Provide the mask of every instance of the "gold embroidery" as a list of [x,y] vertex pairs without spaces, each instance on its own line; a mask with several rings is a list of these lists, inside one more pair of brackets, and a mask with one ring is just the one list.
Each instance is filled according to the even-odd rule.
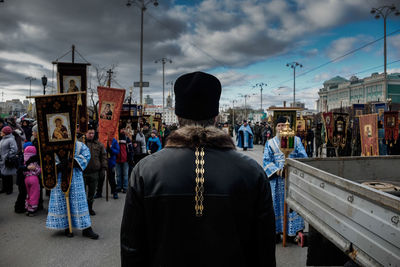
[[198,147],[196,147],[195,156],[195,162],[196,166],[195,170],[196,176],[195,182],[196,180],[195,194],[196,192],[195,199],[195,206],[196,216],[200,218],[203,214],[204,207],[203,205],[204,195],[203,197],[204,189],[204,171],[205,173],[204,166],[204,154],[205,156],[204,148],[202,147],[200,152]]

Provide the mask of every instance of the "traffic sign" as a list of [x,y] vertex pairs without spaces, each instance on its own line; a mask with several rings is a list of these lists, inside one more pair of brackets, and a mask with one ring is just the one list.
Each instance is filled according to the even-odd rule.
[[[142,87],[149,87],[149,82],[142,82]],[[140,87],[140,82],[134,82],[134,87]]]

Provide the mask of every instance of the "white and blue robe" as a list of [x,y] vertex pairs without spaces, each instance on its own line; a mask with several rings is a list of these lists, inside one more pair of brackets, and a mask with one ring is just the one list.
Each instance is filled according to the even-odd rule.
[[[279,170],[283,169],[285,161],[285,157],[283,153],[280,149],[280,140],[275,136],[266,143],[264,151],[263,164],[264,169],[268,177],[270,183],[273,201],[273,205],[275,214],[276,229],[276,233],[283,233],[284,204],[285,184],[284,178],[280,176],[271,177]],[[288,213],[288,236],[295,236],[298,231],[304,229],[304,219],[294,211]],[[307,155],[299,137],[295,137],[293,152],[289,156],[289,158],[307,158]]]
[[[239,128],[238,133],[238,138],[237,136],[238,141],[237,146],[240,148],[253,148],[253,133],[249,125],[245,126],[243,125]],[[241,134],[242,133],[244,134]]]
[[[74,158],[81,168],[75,167],[74,166],[69,193],[69,197],[71,216],[72,227],[81,230],[91,226],[91,222],[90,218],[82,173],[89,163],[91,157],[89,148],[81,142],[76,141],[75,152]],[[46,222],[46,227],[52,229],[67,229],[69,226],[68,222],[66,200],[65,195],[62,191],[60,186],[61,182],[61,174],[59,174],[57,186],[51,191],[50,200],[48,210],[48,214]]]

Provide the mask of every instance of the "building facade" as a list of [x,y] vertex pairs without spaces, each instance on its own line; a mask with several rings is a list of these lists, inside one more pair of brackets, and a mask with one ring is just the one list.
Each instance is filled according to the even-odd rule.
[[371,76],[360,79],[355,76],[353,76],[348,80],[339,76],[337,76],[323,83],[324,87],[319,90],[319,99],[317,102],[317,106],[318,112],[324,112],[343,107],[347,107],[353,104],[365,104],[371,102],[385,102],[390,99],[393,103],[400,103],[400,73],[396,73],[388,74],[386,81],[387,87],[385,84],[384,74],[373,73]]
[[10,100],[6,100],[5,102],[0,102],[0,113],[6,115],[14,115],[18,117],[22,115],[27,112],[29,104],[29,102],[28,100],[24,100],[22,103],[19,99],[14,99]]
[[154,105],[154,100],[149,96],[151,95],[146,95],[145,100],[144,98],[144,103],[148,105]]

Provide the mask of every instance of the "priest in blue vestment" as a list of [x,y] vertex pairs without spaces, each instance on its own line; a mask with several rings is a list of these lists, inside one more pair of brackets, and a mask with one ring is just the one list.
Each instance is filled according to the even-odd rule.
[[[81,230],[83,236],[93,239],[98,239],[98,235],[94,233],[91,227],[91,223],[85,190],[82,172],[87,166],[91,157],[89,148],[84,143],[77,141],[75,146],[74,165],[70,188],[69,191],[69,200],[70,206],[72,227]],[[61,230],[65,230],[65,235],[69,237],[73,237],[73,234],[69,232],[69,226],[68,221],[66,199],[64,194],[61,189],[61,173],[58,173],[58,180],[57,185],[51,192],[46,223],[46,228]],[[58,165],[57,165],[59,169],[67,167]]]
[[247,150],[247,148],[253,148],[253,133],[249,125],[248,125],[246,120],[244,120],[242,125],[241,126],[238,131],[237,141],[238,141],[237,145],[239,148],[243,148],[243,150]]
[[[268,141],[265,145],[263,161],[263,167],[269,179],[273,199],[273,203],[275,214],[277,241],[280,241],[280,236],[283,231],[284,203],[284,198],[285,182],[283,176],[282,178],[285,159],[285,155],[280,149],[280,142],[279,131],[285,129],[286,117],[279,117],[276,125],[276,136]],[[294,240],[294,238],[298,232],[304,229],[304,219],[294,211],[288,211],[288,235],[290,240]],[[307,154],[303,146],[299,137],[295,136],[294,145],[294,149],[289,156],[291,158],[307,158]]]

